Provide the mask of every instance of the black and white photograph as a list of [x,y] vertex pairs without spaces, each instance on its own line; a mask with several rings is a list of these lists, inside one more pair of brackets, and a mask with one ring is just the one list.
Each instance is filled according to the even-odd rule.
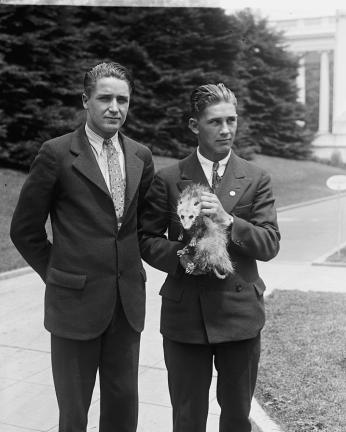
[[341,0],[312,3],[293,0],[286,5],[270,0],[0,0],[0,326],[0,432],[346,432],[346,8]]

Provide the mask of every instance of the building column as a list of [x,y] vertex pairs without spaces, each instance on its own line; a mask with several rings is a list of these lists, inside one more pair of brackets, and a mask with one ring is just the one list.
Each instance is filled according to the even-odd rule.
[[302,57],[299,60],[299,66],[297,79],[298,95],[298,101],[305,105],[306,101],[306,79],[305,72],[306,74],[305,65],[305,59],[306,58]]
[[319,125],[318,134],[325,134],[329,133],[329,94],[330,90],[329,69],[329,55],[327,51],[322,51],[320,59],[320,81],[319,104]]
[[334,56],[334,84],[333,107],[333,134],[346,135],[346,11],[337,11],[336,20],[336,33],[335,40],[336,40]]

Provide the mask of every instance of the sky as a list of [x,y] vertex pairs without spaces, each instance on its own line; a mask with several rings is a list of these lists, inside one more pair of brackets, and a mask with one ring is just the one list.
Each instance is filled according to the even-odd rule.
[[308,0],[290,0],[283,2],[279,0],[0,0],[0,3],[21,4],[63,4],[78,5],[82,4],[89,5],[126,6],[208,6],[222,7],[231,13],[237,10],[248,7],[257,12],[264,18],[273,19],[281,19],[301,17],[323,16],[334,15],[337,9],[346,11],[346,4],[345,0],[314,0],[313,3]]

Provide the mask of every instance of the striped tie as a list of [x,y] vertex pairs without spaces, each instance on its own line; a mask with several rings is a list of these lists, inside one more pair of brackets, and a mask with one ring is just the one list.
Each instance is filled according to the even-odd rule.
[[124,208],[125,186],[125,182],[122,176],[118,153],[116,149],[113,144],[111,139],[106,139],[103,143],[105,149],[106,149],[108,168],[109,175],[110,191],[116,213],[118,222],[118,229],[121,225]]
[[215,162],[213,163],[212,174],[212,187],[213,193],[216,193],[216,191],[218,187],[220,184],[222,178],[218,175],[219,162]]

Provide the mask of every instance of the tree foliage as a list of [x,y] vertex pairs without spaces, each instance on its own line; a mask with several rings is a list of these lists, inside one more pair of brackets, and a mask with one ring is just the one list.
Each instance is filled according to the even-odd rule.
[[229,16],[218,8],[160,8],[37,6],[3,5],[0,11],[0,80],[4,97],[0,103],[1,124],[0,129],[0,162],[27,168],[44,140],[73,130],[84,119],[81,103],[82,84],[85,71],[97,63],[104,61],[117,61],[129,67],[135,78],[136,88],[125,129],[130,136],[146,144],[154,153],[179,157],[186,155],[195,144],[195,139],[187,127],[189,112],[189,95],[196,86],[210,82],[223,82],[236,93],[238,100],[239,123],[235,150],[242,156],[250,158],[254,151],[289,157],[305,157],[309,151],[307,133],[295,122],[305,118],[302,108],[296,101],[296,85],[297,61],[282,48],[280,37],[268,29],[266,21],[255,19],[249,11]]

